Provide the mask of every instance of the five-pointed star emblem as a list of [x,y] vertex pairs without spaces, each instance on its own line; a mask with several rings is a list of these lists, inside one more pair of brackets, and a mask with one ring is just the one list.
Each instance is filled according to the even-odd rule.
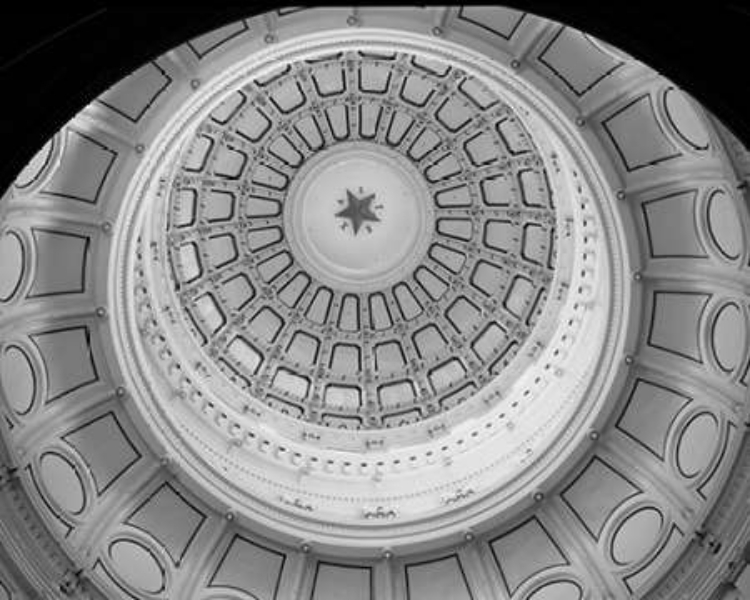
[[372,204],[375,199],[375,193],[366,196],[358,198],[347,188],[346,195],[347,206],[335,214],[336,217],[348,219],[355,235],[357,235],[365,222],[378,222],[381,220],[374,211]]

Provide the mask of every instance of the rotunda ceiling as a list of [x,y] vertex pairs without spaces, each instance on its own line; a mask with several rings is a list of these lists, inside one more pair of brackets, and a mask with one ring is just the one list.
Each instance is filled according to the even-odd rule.
[[727,577],[724,564],[738,564],[750,521],[742,495],[750,486],[744,435],[748,378],[747,211],[738,182],[750,172],[745,147],[692,98],[644,64],[578,30],[502,7],[361,8],[282,9],[230,24],[185,43],[138,69],[87,106],[38,152],[0,201],[0,536],[0,597],[24,597],[25,589],[77,598],[387,599],[708,598]]
[[347,429],[392,427],[421,420],[459,401],[445,393],[470,386],[473,392],[504,369],[527,339],[553,286],[557,221],[547,171],[530,134],[513,109],[477,79],[439,60],[409,54],[347,51],[291,63],[237,90],[200,123],[178,158],[166,214],[154,220],[152,239],[163,235],[169,284],[197,343],[224,374],[270,406],[299,419]]

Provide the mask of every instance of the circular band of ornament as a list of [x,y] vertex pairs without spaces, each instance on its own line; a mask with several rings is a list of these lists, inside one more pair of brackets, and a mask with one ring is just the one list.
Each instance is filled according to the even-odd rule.
[[[328,550],[434,543],[468,527],[481,532],[521,503],[530,484],[537,488],[581,442],[609,400],[608,391],[621,371],[624,284],[622,248],[608,187],[573,123],[518,76],[477,53],[419,35],[363,31],[356,43],[336,32],[280,45],[201,87],[145,153],[114,241],[118,259],[113,324],[118,352],[134,402],[127,407],[180,464],[182,474],[259,528],[293,540],[302,530]],[[424,227],[392,251],[410,265],[399,277],[359,291],[351,267],[376,269],[354,253],[338,260],[314,226],[337,227],[345,246],[388,231],[388,199],[378,202],[380,182],[394,194],[408,193]],[[389,83],[384,98],[361,91],[362,71],[378,69]],[[350,182],[332,159],[339,147],[361,172]],[[413,128],[388,141],[399,113]],[[403,99],[409,77],[425,96]],[[449,499],[458,488],[468,500],[459,507]],[[413,342],[432,331],[445,342]],[[438,139],[430,146],[424,139],[432,127]],[[301,184],[318,163],[323,172]],[[412,157],[420,139],[428,146]]]
[[425,419],[463,401],[501,373],[520,351],[555,292],[553,282],[558,244],[556,212],[546,168],[532,136],[514,110],[479,80],[448,64],[405,53],[377,54],[351,52],[290,63],[275,76],[254,79],[223,102],[201,125],[179,162],[166,218],[154,220],[154,238],[167,229],[167,261],[174,276],[175,301],[203,352],[239,387],[280,412],[314,424],[345,429],[393,428]]

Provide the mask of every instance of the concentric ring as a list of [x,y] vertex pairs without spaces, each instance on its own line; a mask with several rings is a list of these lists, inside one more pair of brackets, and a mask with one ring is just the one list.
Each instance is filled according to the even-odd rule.
[[[137,235],[141,249],[133,266],[134,319],[146,344],[136,343],[145,358],[135,404],[164,436],[164,452],[190,458],[182,467],[200,490],[211,490],[262,530],[295,536],[306,530],[335,547],[354,545],[367,552],[388,538],[433,544],[462,524],[489,526],[522,500],[522,491],[580,446],[586,430],[610,401],[606,392],[619,371],[610,361],[624,341],[611,327],[611,310],[620,310],[619,269],[609,270],[612,225],[596,195],[605,193],[587,155],[554,133],[571,125],[524,98],[530,91],[477,55],[465,60],[406,35],[397,51],[390,39],[387,52],[371,31],[372,47],[366,39],[349,48],[344,40],[328,35],[324,47],[278,48],[286,66],[273,72],[252,71],[204,96],[214,100],[182,116],[169,152],[143,170],[162,210],[146,212],[129,235]],[[391,149],[408,156],[431,127],[448,132],[412,160],[432,198],[436,226],[423,262],[403,281],[383,290],[359,294],[333,289],[301,270],[285,236],[284,207],[291,184],[313,155],[352,140],[336,136],[335,111],[350,115],[349,129],[361,134],[359,114],[367,98],[345,93],[306,105],[313,67],[345,69],[345,85],[360,85],[349,69],[375,59],[401,77],[390,92],[400,98],[407,76],[436,86],[432,114],[457,97],[479,115],[463,126],[426,119],[429,110],[405,110],[417,126]],[[380,369],[377,354],[407,343],[427,327],[446,340],[437,352]],[[408,316],[396,295],[398,287],[413,282],[428,260],[446,286],[436,297],[413,303],[415,314]],[[440,498],[459,483],[450,473],[461,473],[460,482],[481,489],[458,514]],[[321,142],[301,143],[296,161],[286,140],[305,138],[296,128],[307,119],[326,122]],[[547,262],[529,253],[527,225],[548,233],[550,245],[540,244]],[[357,370],[332,359],[337,350],[358,352],[373,361]],[[247,305],[226,310],[227,301],[243,297],[225,286],[245,278]],[[398,108],[387,98],[379,107],[391,117],[375,133],[387,139]],[[500,288],[481,291],[479,266],[495,261],[498,271],[483,280]],[[219,211],[232,216],[212,222],[218,204],[207,200],[216,193],[235,194]],[[313,516],[284,508],[282,497],[313,506]],[[475,323],[456,327],[447,315],[470,315],[474,303]],[[441,221],[462,221],[470,227],[464,240]],[[250,248],[248,239],[262,237],[275,228],[278,232],[265,247]],[[500,330],[512,335],[482,346],[478,337]],[[381,506],[397,502],[399,511],[370,511],[374,492]],[[506,220],[509,233],[488,233],[489,224]],[[219,236],[236,236],[236,250],[216,244]],[[378,322],[371,307],[379,295],[386,317]],[[393,515],[394,524],[370,520],[370,513]],[[403,496],[403,477],[408,476],[412,492]],[[346,302],[358,302],[366,308],[346,311]],[[224,272],[221,257],[237,255]],[[517,244],[514,248],[491,247],[505,240]],[[485,132],[496,141],[477,142]],[[345,315],[360,315],[346,326]]]

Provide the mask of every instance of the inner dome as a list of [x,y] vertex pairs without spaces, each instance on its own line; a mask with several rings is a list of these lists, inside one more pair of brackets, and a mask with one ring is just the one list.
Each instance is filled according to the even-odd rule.
[[[413,549],[436,545],[466,527],[489,528],[528,501],[528,491],[555,474],[555,467],[585,447],[589,430],[608,417],[614,384],[622,377],[622,357],[628,289],[612,189],[587,149],[576,123],[510,67],[464,45],[414,34],[362,29],[356,40],[341,30],[279,42],[197,86],[145,152],[122,207],[122,225],[115,233],[113,351],[119,357],[129,392],[128,412],[192,489],[233,510],[259,530],[291,541],[305,532],[336,554],[343,547],[366,555],[389,543]],[[461,511],[449,499],[457,490],[468,495]]]
[[493,380],[515,359],[544,310],[555,272],[558,220],[545,162],[524,120],[499,91],[454,64],[407,52],[346,51],[291,62],[237,89],[202,121],[179,156],[163,220],[154,221],[165,240],[174,296],[184,324],[204,354],[239,389],[284,414],[324,426],[351,429],[396,427],[420,421],[464,402]]

